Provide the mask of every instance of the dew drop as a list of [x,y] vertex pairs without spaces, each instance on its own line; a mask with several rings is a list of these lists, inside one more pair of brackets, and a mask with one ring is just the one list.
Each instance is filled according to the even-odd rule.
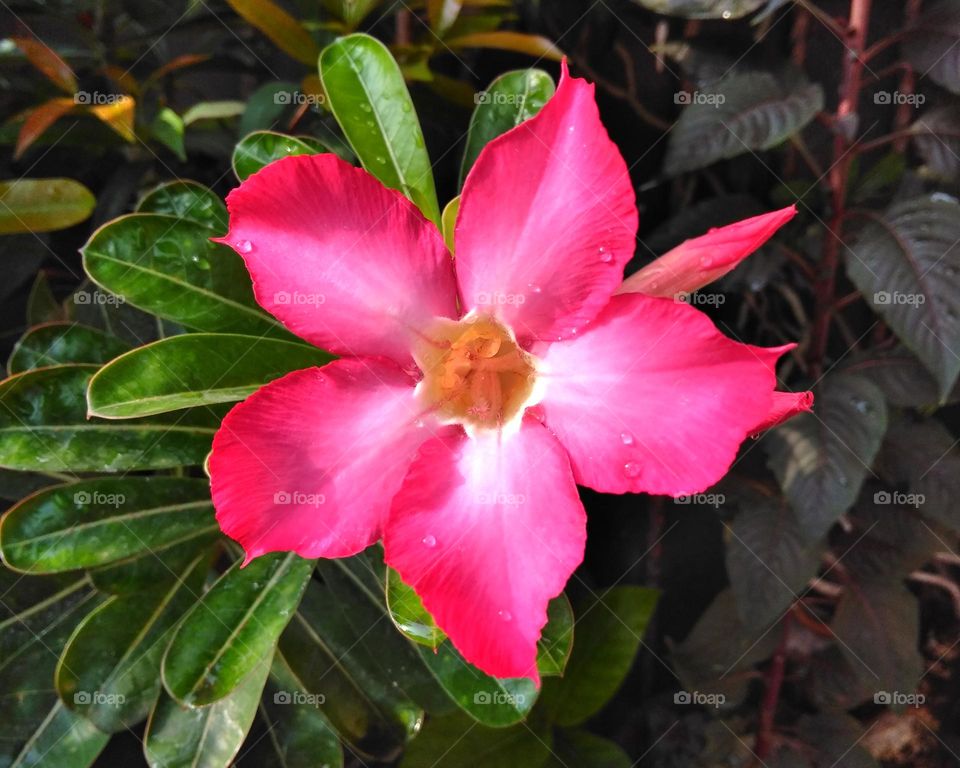
[[411,104],[405,101],[401,103],[401,107],[403,112],[407,113],[411,112],[412,108]]
[[428,535],[422,538],[422,542],[425,546],[431,548],[436,545],[436,538],[432,535]]
[[634,478],[638,476],[641,471],[641,467],[638,463],[634,462],[629,462],[624,465],[624,471],[625,475],[629,478]]
[[508,622],[512,620],[512,615],[509,611],[503,610],[498,611],[498,615],[503,621]]
[[634,442],[634,438],[632,434],[626,431],[621,433],[620,437],[623,444],[626,445],[632,445]]
[[570,125],[568,128],[568,132],[570,133],[574,133],[576,129],[576,126],[574,125]]
[[380,164],[385,164],[386,162],[386,158],[382,156],[377,156],[376,158],[376,162]]
[[700,259],[700,266],[707,269],[712,267],[714,263],[714,260],[712,256],[702,256]]
[[370,104],[366,103],[361,103],[360,106],[362,110],[363,111],[369,113],[373,110]]
[[239,240],[235,245],[236,250],[243,254],[250,253],[253,249],[253,244],[248,240]]
[[607,251],[605,247],[601,246],[598,252],[599,253],[601,262],[605,263],[609,263],[613,261],[613,256]]
[[540,286],[536,284],[530,283],[528,287],[531,293],[536,294],[540,294],[542,290]]

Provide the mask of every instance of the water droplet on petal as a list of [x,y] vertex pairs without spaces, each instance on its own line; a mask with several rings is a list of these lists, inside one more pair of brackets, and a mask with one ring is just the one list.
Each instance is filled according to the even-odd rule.
[[542,290],[540,286],[536,284],[530,283],[528,287],[531,293],[535,294],[539,294]]
[[621,433],[620,438],[624,445],[632,445],[634,442],[634,438],[632,434],[626,431]]
[[570,125],[568,128],[568,132],[570,133],[574,133],[576,129],[576,126],[574,125]]
[[422,538],[422,542],[425,546],[431,548],[436,545],[436,538],[432,535],[428,535]]
[[599,253],[601,262],[606,263],[610,263],[613,259],[613,255],[608,252],[605,247],[601,246],[598,252]]
[[634,478],[638,476],[641,471],[641,467],[639,463],[633,462],[629,462],[624,465],[624,471],[625,475],[629,478]]
[[701,267],[707,269],[712,267],[714,263],[714,260],[712,256],[702,256],[700,259],[700,263]]
[[235,247],[238,252],[245,254],[250,253],[253,249],[253,244],[248,240],[241,240],[236,242]]
[[503,621],[508,622],[512,620],[512,615],[509,611],[503,610],[498,611],[498,615]]

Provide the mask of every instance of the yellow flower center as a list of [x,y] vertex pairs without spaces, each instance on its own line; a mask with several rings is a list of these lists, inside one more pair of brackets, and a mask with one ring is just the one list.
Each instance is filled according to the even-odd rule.
[[510,330],[489,316],[471,316],[459,321],[437,319],[415,351],[415,358],[424,375],[417,392],[428,408],[446,422],[463,424],[467,428],[498,429],[514,421],[532,398],[536,381],[536,363],[534,358],[519,347]]

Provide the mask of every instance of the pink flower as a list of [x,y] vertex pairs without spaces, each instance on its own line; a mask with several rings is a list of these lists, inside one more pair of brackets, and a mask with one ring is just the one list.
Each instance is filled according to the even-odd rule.
[[[635,246],[638,211],[626,165],[600,123],[591,85],[569,76],[565,66],[557,93],[537,116],[488,144],[464,184],[453,261],[439,233],[404,196],[332,155],[289,158],[266,167],[229,194],[230,232],[222,239],[244,257],[259,303],[301,337],[342,357],[326,366],[294,372],[263,387],[229,413],[215,439],[210,464],[213,498],[221,528],[243,546],[249,559],[271,551],[292,550],[307,558],[351,556],[382,538],[387,562],[409,583],[464,657],[492,676],[537,678],[536,647],[550,599],[559,594],[584,555],[586,518],[575,484],[610,493],[692,494],[714,485],[730,467],[745,436],[810,404],[776,392],[775,362],[790,347],[762,350],[722,336],[706,316],[685,303],[636,293],[615,295]],[[718,260],[744,249],[736,238],[717,247]]]

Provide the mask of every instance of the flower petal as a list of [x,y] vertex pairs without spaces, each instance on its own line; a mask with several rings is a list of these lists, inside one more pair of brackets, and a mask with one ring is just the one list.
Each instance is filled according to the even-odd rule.
[[527,419],[518,433],[506,439],[488,431],[475,438],[448,436],[425,442],[393,504],[384,531],[385,560],[419,593],[425,606],[465,658],[485,672],[496,677],[528,677],[538,682],[536,643],[547,620],[547,602],[560,593],[584,555],[586,519],[565,453],[554,437],[535,420]]
[[305,557],[340,557],[355,554],[379,539],[381,524],[420,444],[431,431],[418,425],[413,380],[389,360],[366,358],[336,360],[324,367],[296,371],[265,386],[230,411],[216,435],[209,463],[213,500],[222,530],[243,545],[249,559],[271,551],[294,551]]
[[644,492],[677,496],[701,492],[719,480],[731,466],[741,442],[765,419],[771,407],[776,378],[773,365],[785,348],[766,350],[734,342],[721,334],[706,315],[682,302],[631,294],[614,297],[592,325],[577,339],[551,344],[543,353],[545,389],[542,405],[545,422],[569,452],[577,482],[603,492]]
[[257,301],[295,333],[320,347],[341,355],[384,355],[404,364],[410,360],[410,341],[414,332],[433,316],[456,317],[455,284],[451,259],[438,230],[400,193],[387,189],[365,171],[353,167],[331,154],[284,158],[253,175],[227,196],[231,228],[222,241],[241,254],[253,279]]
[[571,77],[564,62],[560,84],[554,96],[536,116],[489,143],[481,153],[464,184],[456,230],[456,271],[463,309],[493,312],[522,339],[559,339],[593,319],[622,280],[623,266],[633,256],[637,226],[635,198],[626,164],[600,122],[593,85]]
[[643,293],[654,296],[673,297],[678,294],[692,292],[718,279],[733,269],[742,261],[766,242],[778,229],[795,216],[797,207],[791,206],[711,230],[705,235],[687,240],[642,268],[624,281],[616,293]]
[[784,392],[774,391],[771,409],[760,424],[755,427],[752,432],[758,433],[779,425],[791,418],[799,413],[811,410],[814,402],[814,395],[812,391],[796,392]]

